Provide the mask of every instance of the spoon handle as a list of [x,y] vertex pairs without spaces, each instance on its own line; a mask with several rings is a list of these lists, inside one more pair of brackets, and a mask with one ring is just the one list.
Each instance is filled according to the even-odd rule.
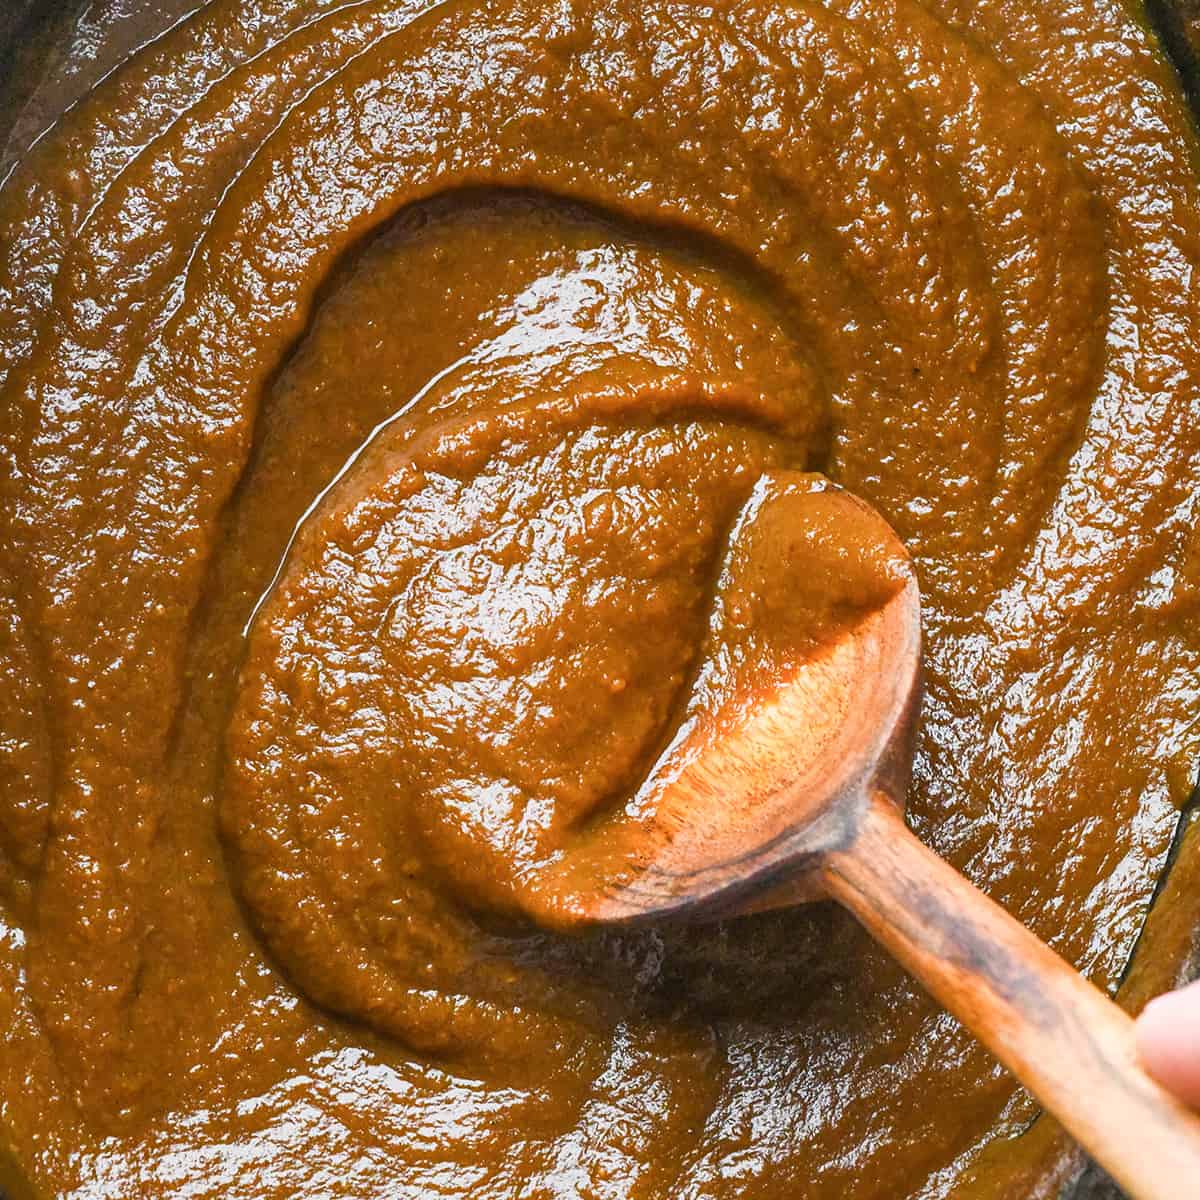
[[1048,947],[925,846],[908,829],[896,807],[880,793],[866,807],[858,834],[848,849],[829,854],[822,877],[828,894],[844,906],[953,1014],[999,1058],[1135,1200],[1195,1200],[1200,1194],[1200,1119],[1156,1083],[1137,1063],[1132,1019]]

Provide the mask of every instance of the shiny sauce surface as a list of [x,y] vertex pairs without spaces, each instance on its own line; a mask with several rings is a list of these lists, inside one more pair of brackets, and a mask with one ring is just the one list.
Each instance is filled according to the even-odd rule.
[[1200,736],[1200,196],[1196,137],[1169,66],[1139,14],[1111,0],[830,0],[797,3],[211,0],[169,25],[150,5],[96,5],[67,31],[64,63],[120,61],[18,159],[0,195],[0,1124],[12,1160],[40,1195],[88,1196],[868,1199],[1004,1195],[1006,1143],[1033,1115],[1015,1083],[841,914],[820,906],[717,924],[561,935],[530,918],[540,878],[633,795],[688,709],[735,527],[763,478],[825,476],[876,505],[910,548],[924,599],[927,699],[908,811],[918,833],[1103,987],[1119,983],[1192,783]]

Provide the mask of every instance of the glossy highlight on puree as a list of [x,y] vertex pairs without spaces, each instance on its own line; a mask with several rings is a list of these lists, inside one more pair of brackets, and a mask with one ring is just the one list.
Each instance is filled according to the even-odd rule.
[[[771,480],[819,491],[824,476],[879,508],[912,553],[924,600],[926,701],[908,812],[918,834],[1101,986],[1117,986],[1139,934],[1200,760],[1200,189],[1197,140],[1176,81],[1141,13],[1109,0],[850,0],[754,4],[213,0],[176,22],[110,18],[130,55],[17,159],[0,195],[0,1126],[7,1174],[50,1196],[852,1198],[1031,1196],[1071,1171],[1067,1151],[1025,1096],[848,918],[823,906],[712,924],[564,934],[545,897],[586,839],[620,821],[696,703],[739,562],[763,581],[786,579],[787,539],[737,540]],[[1161,964],[1129,987],[1165,986],[1191,930],[1175,873],[1139,950]],[[786,598],[769,589],[737,652],[789,652]],[[67,21],[67,62],[96,43]]]

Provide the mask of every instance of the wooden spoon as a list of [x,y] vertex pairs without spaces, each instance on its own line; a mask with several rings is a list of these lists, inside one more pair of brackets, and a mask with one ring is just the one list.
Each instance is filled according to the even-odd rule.
[[[1200,1121],[1137,1064],[1132,1019],[1049,948],[919,841],[906,827],[902,810],[920,704],[921,627],[918,586],[905,549],[878,513],[824,481],[780,473],[759,487],[739,540],[747,551],[727,571],[721,588],[762,600],[764,581],[753,564],[790,562],[793,576],[782,587],[820,589],[843,567],[861,574],[864,564],[885,580],[872,603],[843,603],[822,613],[822,632],[799,657],[763,652],[760,664],[729,673],[740,643],[716,630],[708,659],[726,665],[724,684],[710,687],[622,818],[596,829],[546,883],[560,924],[726,915],[827,897],[841,904],[1012,1071],[1136,1200],[1195,1200],[1200,1194]],[[873,594],[859,582],[849,600]],[[848,540],[855,553],[838,550]]]

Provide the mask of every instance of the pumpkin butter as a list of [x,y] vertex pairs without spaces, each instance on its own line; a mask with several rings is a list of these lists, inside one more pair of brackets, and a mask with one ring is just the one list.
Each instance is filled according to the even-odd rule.
[[561,935],[529,917],[540,880],[637,791],[687,710],[737,524],[764,480],[823,474],[878,506],[913,553],[925,602],[927,699],[908,811],[919,834],[1103,987],[1120,982],[1191,786],[1200,734],[1200,192],[1196,140],[1174,78],[1141,16],[1113,0],[807,0],[703,4],[637,0],[212,0],[140,45],[21,156],[0,195],[0,1115],[11,1187],[70,1197],[870,1198],[1019,1196],[1069,1169],[1016,1084],[842,915],[823,906],[709,925]]

